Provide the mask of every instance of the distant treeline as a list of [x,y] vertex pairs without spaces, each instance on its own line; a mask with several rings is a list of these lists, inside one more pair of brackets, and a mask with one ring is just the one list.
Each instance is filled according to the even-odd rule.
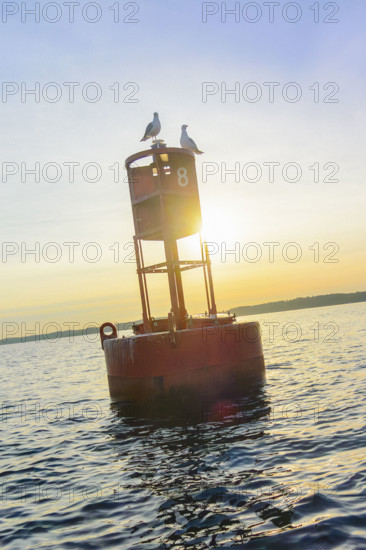
[[[34,334],[29,336],[9,337],[0,341],[0,345],[22,343],[27,342],[44,341],[55,342],[62,338],[68,338],[72,342],[75,337],[82,336],[91,343],[98,340],[98,337],[93,335],[99,334],[99,328],[95,327],[89,327],[86,329],[76,329],[43,334]],[[117,330],[132,330],[133,320],[125,323],[116,323]]]
[[231,309],[231,312],[235,312],[237,316],[277,312],[310,308],[324,307],[352,303],[362,302],[366,301],[366,292],[355,292],[357,293],[339,294],[332,294],[307,297],[300,297],[295,299],[272,302],[250,306],[241,306]]
[[[354,293],[321,295],[317,296],[298,298],[290,300],[273,302],[250,306],[241,306],[231,309],[230,312],[239,316],[278,312],[310,308],[322,307],[352,303],[362,302],[366,302],[366,292],[358,292]],[[91,337],[99,333],[99,329],[94,326],[84,330],[61,331],[48,334],[44,334],[14,337],[9,337],[0,341],[0,345],[9,344],[22,343],[32,341],[41,341],[46,340],[51,342],[55,342],[61,338],[69,338],[71,342],[76,336],[82,336],[89,342],[97,341],[98,336]],[[133,321],[115,324],[118,330],[128,330],[132,329]],[[142,322],[140,320],[134,322]]]

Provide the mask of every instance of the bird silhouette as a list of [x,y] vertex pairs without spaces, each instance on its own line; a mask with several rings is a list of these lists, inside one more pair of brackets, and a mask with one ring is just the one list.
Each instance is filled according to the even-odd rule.
[[196,154],[202,154],[203,152],[199,150],[196,144],[193,139],[188,136],[186,129],[189,125],[182,125],[181,130],[182,128],[182,131],[180,141],[181,147],[192,151]]
[[146,128],[145,133],[141,141],[145,141],[150,138],[152,138],[154,142],[155,141],[154,139],[159,133],[161,129],[161,124],[159,118],[158,112],[154,112],[154,117],[153,121],[148,124]]

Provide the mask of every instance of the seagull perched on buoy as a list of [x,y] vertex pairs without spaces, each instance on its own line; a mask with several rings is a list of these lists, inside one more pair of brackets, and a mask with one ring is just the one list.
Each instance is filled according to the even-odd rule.
[[180,139],[180,143],[182,148],[191,150],[192,151],[196,154],[202,154],[203,152],[199,150],[196,144],[193,139],[190,138],[187,133],[186,129],[189,125],[182,125],[181,129],[182,129],[181,137]]
[[152,138],[154,142],[155,141],[154,139],[159,133],[161,129],[161,124],[159,118],[158,112],[154,112],[154,117],[153,121],[148,124],[146,128],[145,133],[143,137],[140,141],[145,141],[150,138]]

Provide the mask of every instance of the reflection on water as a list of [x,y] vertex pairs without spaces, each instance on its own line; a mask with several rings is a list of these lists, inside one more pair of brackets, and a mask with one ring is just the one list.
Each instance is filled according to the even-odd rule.
[[[108,432],[116,441],[133,438],[138,439],[144,438],[143,451],[139,453],[138,461],[123,462],[124,475],[133,479],[132,483],[119,487],[119,491],[146,491],[163,499],[157,510],[157,519],[173,531],[166,537],[162,548],[185,547],[187,543],[197,549],[215,545],[218,537],[224,540],[228,531],[235,532],[234,538],[230,535],[229,540],[245,541],[251,533],[251,527],[247,527],[241,519],[233,517],[240,511],[251,508],[255,509],[257,517],[256,523],[260,524],[259,518],[268,519],[278,526],[288,525],[292,514],[288,505],[284,510],[262,501],[263,495],[256,490],[254,479],[263,472],[250,459],[247,469],[237,469],[226,472],[221,469],[225,455],[232,454],[235,448],[249,447],[266,435],[258,421],[268,418],[270,411],[270,402],[264,384],[258,384],[248,390],[247,394],[239,400],[218,400],[206,402],[181,402],[172,410],[171,403],[158,400],[147,409],[134,403],[113,403],[110,408],[118,420]],[[116,457],[123,459],[123,452]],[[286,496],[282,487],[280,494]],[[252,489],[247,488],[252,483]]]
[[160,425],[182,426],[188,424],[195,424],[211,422],[237,422],[244,423],[269,413],[269,401],[265,394],[265,385],[261,382],[248,385],[244,395],[239,399],[231,399],[225,398],[205,401],[191,394],[176,396],[157,397],[150,401],[141,403],[135,402],[111,402],[111,412],[119,418],[127,419],[140,418],[143,422],[149,419]]

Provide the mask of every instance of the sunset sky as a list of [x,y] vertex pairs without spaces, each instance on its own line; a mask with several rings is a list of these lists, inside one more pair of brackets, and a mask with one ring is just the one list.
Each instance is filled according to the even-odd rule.
[[[282,1],[269,22],[269,8],[261,1],[246,9],[247,2],[238,2],[242,12],[233,15],[220,13],[221,2],[144,0],[136,2],[100,3],[100,20],[93,23],[82,19],[81,7],[76,7],[72,24],[66,6],[60,2],[60,13],[47,9],[37,22],[25,13],[4,14],[0,36],[2,55],[2,179],[0,191],[2,322],[26,323],[30,331],[33,324],[122,322],[142,317],[135,265],[129,258],[133,231],[129,193],[123,168],[126,157],[145,148],[139,141],[155,110],[159,113],[162,125],[161,136],[169,146],[178,147],[182,123],[205,154],[196,158],[205,238],[210,243],[218,309],[310,295],[365,290],[365,201],[364,160],[366,125],[364,105],[365,85],[365,0],[318,3],[319,15],[311,8],[315,2],[301,2],[302,14]],[[201,273],[191,273],[183,279],[190,314],[205,310]],[[165,277],[156,275],[150,279],[154,315],[164,315],[169,310]],[[91,6],[83,12],[89,21],[99,15]],[[39,162],[40,182],[29,171]],[[268,163],[279,163],[270,182]],[[250,22],[258,6],[263,11],[257,22]],[[192,243],[184,245],[185,254],[195,254]],[[38,98],[25,92],[40,85]],[[256,182],[255,166],[262,168],[262,177]],[[71,163],[76,163],[74,178],[70,178]],[[268,243],[276,243],[272,259]],[[74,101],[70,101],[71,85],[73,81]],[[232,9],[236,2],[226,2],[227,9]],[[99,101],[94,102],[95,93],[102,93]],[[150,248],[152,259],[158,249]],[[255,251],[262,253],[254,263]],[[289,261],[302,252],[297,262]],[[325,17],[339,23],[325,23]],[[238,174],[224,174],[225,168]],[[224,251],[236,249],[236,255]]]

